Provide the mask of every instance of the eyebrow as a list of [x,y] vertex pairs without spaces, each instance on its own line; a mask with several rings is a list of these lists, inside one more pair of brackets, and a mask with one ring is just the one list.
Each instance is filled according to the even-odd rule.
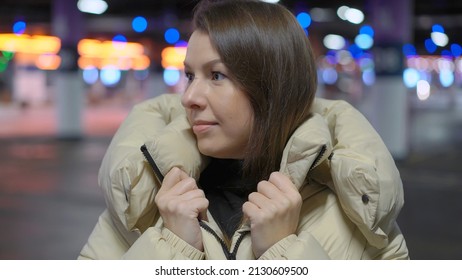
[[[207,62],[203,65],[203,68],[207,68],[213,66],[213,65],[223,63],[221,59],[219,58],[215,59],[214,59]],[[185,68],[191,68],[187,62],[185,60],[184,63]]]

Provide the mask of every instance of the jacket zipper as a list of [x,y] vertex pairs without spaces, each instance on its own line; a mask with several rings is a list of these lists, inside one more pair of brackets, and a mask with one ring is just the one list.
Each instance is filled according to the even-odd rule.
[[202,228],[208,232],[213,235],[220,244],[225,255],[228,261],[229,260],[236,260],[236,256],[238,248],[239,248],[240,244],[244,238],[250,231],[244,231],[240,233],[240,235],[236,241],[235,245],[232,251],[228,250],[228,248],[226,244],[223,240],[223,239],[219,237],[217,233],[205,223],[199,219],[199,223]]
[[143,144],[140,149],[146,159],[152,168],[155,174],[161,183],[163,181],[164,177],[161,172],[157,165],[156,165],[154,160],[150,154],[145,144]]
[[323,144],[325,145],[322,145],[321,149],[318,153],[318,154],[310,167],[309,170],[310,171],[315,168],[327,150],[327,145]]
[[[232,251],[229,251],[223,239],[219,237],[217,233],[211,228],[207,224],[200,220],[198,220],[201,227],[208,232],[213,235],[220,244],[227,259],[230,260],[236,260],[236,256],[239,246],[246,234],[250,233],[250,231],[245,231],[240,234]],[[148,150],[145,144],[143,144],[140,149],[146,159],[153,170],[155,174],[161,183],[163,181],[164,177],[160,171],[154,160]]]

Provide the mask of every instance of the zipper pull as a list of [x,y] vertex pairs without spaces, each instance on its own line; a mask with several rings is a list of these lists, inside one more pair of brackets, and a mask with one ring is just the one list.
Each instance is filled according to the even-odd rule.
[[140,148],[141,151],[148,162],[152,168],[155,174],[161,183],[163,181],[164,177],[159,169],[155,163],[155,162],[148,150],[145,144],[143,144]]

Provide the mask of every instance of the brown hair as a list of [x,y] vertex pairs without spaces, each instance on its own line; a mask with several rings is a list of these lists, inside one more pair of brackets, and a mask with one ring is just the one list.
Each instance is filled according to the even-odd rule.
[[279,170],[283,151],[288,140],[297,127],[310,117],[310,108],[314,98],[317,84],[317,76],[315,62],[310,44],[304,31],[292,13],[286,8],[279,4],[273,4],[249,0],[225,0],[219,1],[203,0],[196,7],[193,20],[195,29],[208,34],[213,45],[219,54],[223,62],[230,72],[232,78],[248,97],[254,112],[254,122],[243,164],[244,174],[257,181],[268,178],[271,172]]

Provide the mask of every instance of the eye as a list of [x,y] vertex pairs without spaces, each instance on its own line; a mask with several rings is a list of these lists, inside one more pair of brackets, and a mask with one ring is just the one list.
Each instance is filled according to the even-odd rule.
[[212,71],[212,80],[219,81],[225,79],[226,77],[225,75],[219,72],[214,71],[213,73]]
[[191,83],[194,79],[194,74],[193,74],[189,72],[185,72],[185,76],[188,83]]

